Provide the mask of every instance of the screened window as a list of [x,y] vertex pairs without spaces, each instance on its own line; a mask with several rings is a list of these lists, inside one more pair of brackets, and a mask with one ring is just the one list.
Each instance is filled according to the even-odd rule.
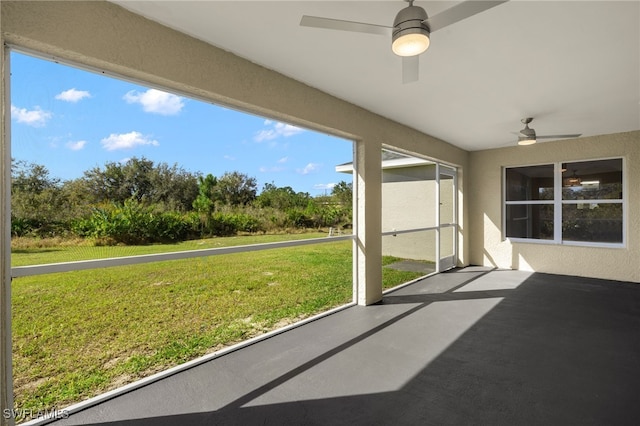
[[623,243],[623,169],[622,159],[562,163],[562,239],[569,241],[615,243]]
[[554,238],[554,165],[541,165],[506,169],[506,235],[510,237],[549,240]]
[[504,217],[504,227],[505,237],[513,239],[544,240],[558,243],[595,244],[615,244],[620,245],[624,243],[624,216],[623,159],[611,159],[569,162],[530,166],[505,168]]

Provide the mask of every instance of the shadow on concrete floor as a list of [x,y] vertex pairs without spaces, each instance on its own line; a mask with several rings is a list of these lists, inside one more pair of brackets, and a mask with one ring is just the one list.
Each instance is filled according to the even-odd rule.
[[637,425],[640,414],[637,389],[640,377],[640,289],[637,284],[534,273],[467,268],[433,276],[386,295],[382,304],[366,307],[355,306],[229,354],[78,413],[59,424],[128,425],[244,425],[261,424],[294,425],[471,425]]

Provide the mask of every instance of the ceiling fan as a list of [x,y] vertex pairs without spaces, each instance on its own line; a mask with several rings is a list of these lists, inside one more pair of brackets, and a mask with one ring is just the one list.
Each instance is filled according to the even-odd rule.
[[304,15],[300,22],[300,26],[365,33],[388,36],[392,37],[392,51],[403,59],[403,84],[418,80],[419,65],[418,56],[428,49],[430,42],[430,33],[494,7],[507,1],[479,1],[471,0],[460,3],[430,18],[422,7],[412,5],[415,0],[405,0],[410,4],[397,13],[392,27],[381,25]]
[[525,126],[518,134],[518,145],[530,145],[536,143],[537,139],[554,139],[571,138],[575,138],[581,136],[581,134],[575,134],[553,135],[536,135],[535,130],[529,127],[529,123],[531,123],[533,119],[532,117],[522,118],[521,121]]

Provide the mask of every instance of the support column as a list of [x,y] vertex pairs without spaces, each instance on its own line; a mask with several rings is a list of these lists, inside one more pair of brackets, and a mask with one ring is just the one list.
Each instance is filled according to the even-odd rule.
[[357,273],[356,279],[357,285],[357,303],[364,306],[379,302],[382,298],[382,240],[381,231],[382,197],[381,182],[382,177],[381,156],[382,145],[376,141],[356,141],[354,179],[356,202],[356,209],[354,229],[355,235],[355,250]]
[[11,302],[10,229],[10,192],[11,170],[10,135],[9,56],[9,49],[4,47],[4,40],[0,39],[2,50],[0,57],[0,190],[0,325],[0,426],[14,425],[14,418],[9,414],[13,408],[13,386],[12,375]]

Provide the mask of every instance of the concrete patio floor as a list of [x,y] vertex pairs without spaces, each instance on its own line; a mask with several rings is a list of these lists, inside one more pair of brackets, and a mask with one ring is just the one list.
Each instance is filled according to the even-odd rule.
[[470,267],[436,275],[386,295],[382,303],[368,307],[354,306],[215,359],[80,412],[53,424],[60,425],[227,425],[343,425],[612,425],[636,424],[640,423],[640,285],[576,277]]

